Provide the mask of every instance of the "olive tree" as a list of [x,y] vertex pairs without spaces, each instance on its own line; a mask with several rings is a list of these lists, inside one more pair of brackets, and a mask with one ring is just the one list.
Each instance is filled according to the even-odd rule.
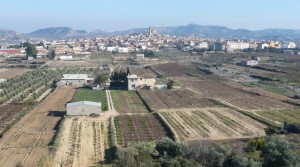
[[277,135],[273,136],[271,136],[267,141],[265,146],[262,149],[261,157],[263,158],[263,166],[265,167],[269,166],[278,167],[293,167],[299,165],[299,158],[296,153],[292,144],[282,137]]

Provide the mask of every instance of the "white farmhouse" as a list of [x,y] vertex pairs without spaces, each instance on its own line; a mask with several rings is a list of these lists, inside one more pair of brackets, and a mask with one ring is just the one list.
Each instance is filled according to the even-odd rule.
[[88,75],[86,74],[64,74],[62,79],[61,80],[58,84],[59,86],[68,85],[79,86],[83,86],[94,80],[94,78],[88,78]]
[[128,90],[133,90],[146,89],[151,90],[149,89],[154,89],[156,81],[154,76],[150,74],[146,73],[140,76],[134,75],[128,75]]
[[253,66],[258,65],[258,61],[256,60],[248,59],[244,59],[246,60],[242,60],[240,63],[240,65],[245,66]]
[[100,115],[101,109],[101,103],[94,102],[88,101],[78,101],[80,102],[75,102],[69,103],[66,105],[67,113],[67,115],[78,116],[84,116],[84,115],[88,116],[92,114],[99,115]]

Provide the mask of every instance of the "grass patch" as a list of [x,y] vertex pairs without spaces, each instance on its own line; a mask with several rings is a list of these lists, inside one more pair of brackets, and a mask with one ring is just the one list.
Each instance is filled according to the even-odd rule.
[[119,98],[119,91],[117,90],[112,90],[111,93],[112,98],[114,106],[117,111],[120,111],[121,107],[119,100],[118,96]]
[[110,54],[104,53],[101,53],[97,54],[90,54],[89,59],[92,60],[107,59],[113,60],[111,59],[113,59],[112,54],[108,53]]
[[292,89],[288,87],[288,84],[280,82],[274,81],[260,81],[256,83],[242,83],[243,85],[251,87],[259,87],[265,90],[275,93],[280,94],[286,96],[291,96],[295,94],[296,92]]
[[256,112],[257,114],[269,119],[272,120],[279,122],[283,124],[284,122],[291,123],[299,123],[300,117],[300,108],[298,107],[294,107],[296,108],[283,109],[285,110],[266,111]]
[[82,101],[86,101],[101,102],[102,106],[102,110],[105,111],[108,109],[107,99],[105,90],[94,90],[86,88],[81,88],[77,90],[72,100],[73,102]]

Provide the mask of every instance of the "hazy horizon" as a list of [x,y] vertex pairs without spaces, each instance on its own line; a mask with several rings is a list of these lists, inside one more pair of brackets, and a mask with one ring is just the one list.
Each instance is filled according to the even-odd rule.
[[233,29],[241,29],[258,30],[274,28],[295,29],[300,29],[300,24],[296,20],[296,16],[300,15],[298,8],[300,5],[300,1],[294,0],[288,0],[284,1],[276,0],[256,0],[248,1],[232,0],[224,1],[222,0],[208,1],[191,0],[187,2],[182,0],[176,2],[169,0],[160,1],[156,0],[149,1],[143,0],[131,0],[119,2],[115,0],[107,1],[102,0],[76,1],[66,0],[62,1],[54,0],[41,3],[37,0],[32,0],[22,1],[13,0],[1,2],[0,18],[4,24],[0,25],[0,29],[8,29],[23,33],[29,33],[36,30],[51,27],[69,27],[78,30],[82,30],[91,31],[99,29],[109,32],[127,30],[133,28],[144,28],[150,26],[154,27],[183,26],[191,23],[201,25],[224,26]]

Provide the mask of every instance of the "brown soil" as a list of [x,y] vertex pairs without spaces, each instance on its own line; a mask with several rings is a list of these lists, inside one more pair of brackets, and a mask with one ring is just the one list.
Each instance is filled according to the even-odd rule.
[[0,72],[0,79],[3,78],[1,79],[6,78],[4,79],[12,78],[18,75],[20,75],[28,71],[30,71],[30,69],[14,69],[6,68],[2,69],[1,67]]
[[25,166],[37,166],[38,163],[42,156],[48,156],[48,145],[51,141],[55,133],[54,128],[55,124],[61,119],[53,114],[48,112],[52,112],[56,113],[65,111],[65,103],[71,100],[75,92],[75,88],[65,87],[59,88],[50,95],[41,103],[26,115],[18,122],[7,132],[5,133],[3,137],[0,141],[0,164],[3,166],[14,166],[20,163]]

